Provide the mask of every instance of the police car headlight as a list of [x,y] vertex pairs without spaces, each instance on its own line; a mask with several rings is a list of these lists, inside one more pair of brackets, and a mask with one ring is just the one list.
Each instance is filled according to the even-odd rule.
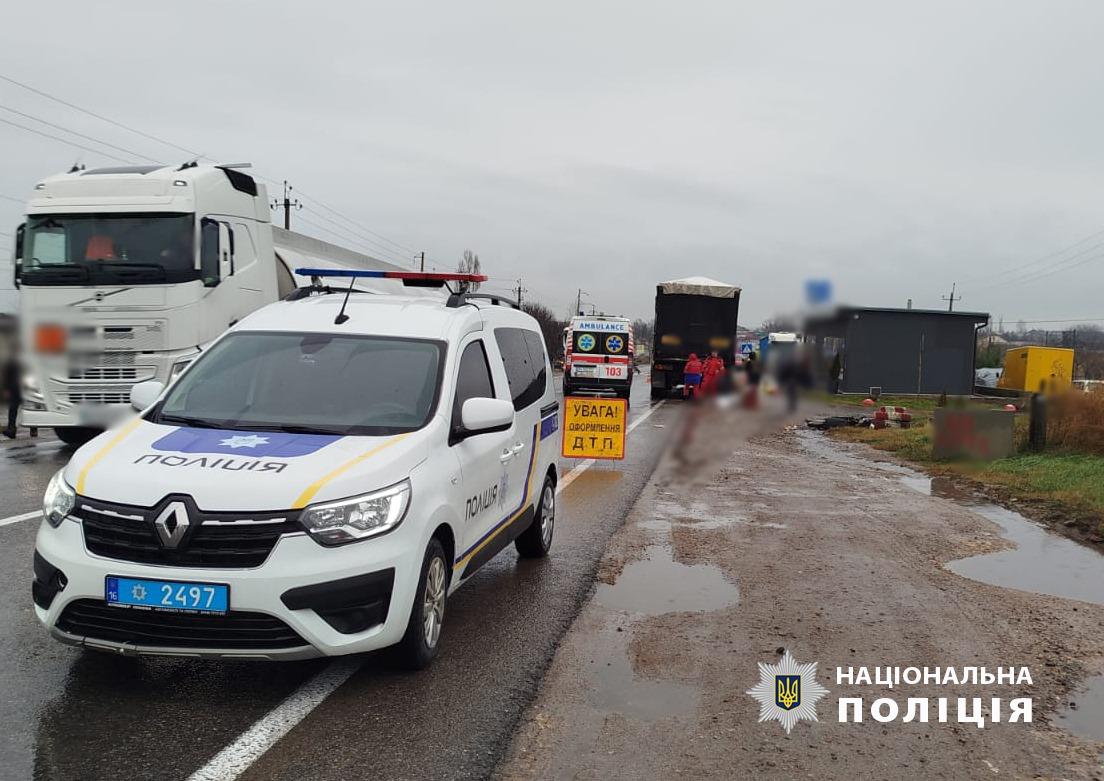
[[75,506],[76,493],[64,480],[63,469],[55,473],[49,482],[45,492],[43,503],[43,516],[52,527],[57,527],[68,516]]
[[317,542],[330,547],[378,535],[397,527],[403,520],[410,502],[411,488],[409,480],[405,480],[386,489],[342,500],[309,506],[301,513],[300,520]]

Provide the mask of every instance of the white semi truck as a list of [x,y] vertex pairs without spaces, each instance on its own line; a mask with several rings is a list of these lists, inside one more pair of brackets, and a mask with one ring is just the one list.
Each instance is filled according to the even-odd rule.
[[[126,412],[131,385],[148,380],[170,381],[228,326],[304,283],[293,275],[296,267],[341,267],[400,270],[390,263],[272,226],[266,189],[239,166],[180,165],[74,170],[37,183],[15,240],[14,266],[26,366],[21,417],[24,426],[53,427],[65,443],[80,443]],[[357,286],[383,293],[402,291],[401,281],[359,281]]]

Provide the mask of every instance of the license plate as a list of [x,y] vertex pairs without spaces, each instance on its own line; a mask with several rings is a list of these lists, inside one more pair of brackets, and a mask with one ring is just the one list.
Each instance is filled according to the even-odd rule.
[[572,372],[575,376],[582,377],[594,377],[596,374],[596,366],[580,365],[572,368]]
[[138,608],[164,611],[225,614],[229,609],[229,586],[225,584],[138,579],[107,575],[105,587],[105,598],[108,605],[129,608]]

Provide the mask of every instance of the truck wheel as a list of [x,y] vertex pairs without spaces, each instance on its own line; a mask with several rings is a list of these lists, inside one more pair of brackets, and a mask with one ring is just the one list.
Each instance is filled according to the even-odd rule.
[[54,431],[59,440],[65,444],[72,447],[78,447],[89,441],[103,431],[89,427],[54,427]]
[[525,558],[541,558],[547,556],[551,546],[554,531],[555,515],[555,486],[551,476],[546,476],[532,523],[515,541],[515,546],[519,554]]
[[666,388],[660,388],[652,387],[650,393],[650,397],[653,401],[662,399],[666,398],[668,394]]
[[414,600],[405,634],[396,648],[399,663],[408,669],[419,670],[428,666],[437,655],[450,577],[449,566],[444,549],[439,540],[432,538],[427,547]]

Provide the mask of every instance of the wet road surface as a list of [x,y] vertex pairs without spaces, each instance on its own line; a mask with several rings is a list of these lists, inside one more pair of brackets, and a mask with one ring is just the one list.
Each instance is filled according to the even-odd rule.
[[[353,658],[351,675],[240,776],[247,779],[480,778],[491,772],[521,713],[534,694],[544,668],[593,585],[593,575],[607,542],[647,482],[666,443],[678,405],[660,407],[632,432],[625,462],[599,463],[579,475],[560,496],[553,553],[544,561],[521,561],[509,547],[450,599],[440,655],[430,670],[412,674],[395,669],[383,653]],[[30,601],[31,561],[38,518],[0,526],[0,560],[5,597],[0,604],[5,665],[0,673],[0,715],[6,728],[0,733],[0,779],[186,779],[305,684],[333,669],[334,662],[266,663],[118,657],[68,648],[51,640],[34,617]],[[39,510],[45,483],[70,455],[57,441],[21,439],[0,448],[0,520]],[[629,423],[651,410],[645,373],[636,379]],[[577,465],[571,460],[561,464],[561,476]]]

